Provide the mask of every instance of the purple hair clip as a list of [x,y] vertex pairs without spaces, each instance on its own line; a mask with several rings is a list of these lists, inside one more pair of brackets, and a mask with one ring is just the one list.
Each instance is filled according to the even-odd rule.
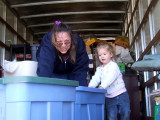
[[56,25],[62,24],[61,23],[61,21],[55,21]]

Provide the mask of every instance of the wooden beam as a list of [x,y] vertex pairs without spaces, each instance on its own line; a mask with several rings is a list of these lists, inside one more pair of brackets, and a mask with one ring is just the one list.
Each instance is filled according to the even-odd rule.
[[158,77],[160,73],[157,74],[157,75],[151,78],[146,82],[142,84],[141,88],[143,89],[147,86],[149,86],[155,82],[158,81]]
[[5,49],[9,51],[10,49],[10,47],[5,44],[0,40],[0,46],[4,47]]
[[0,21],[4,24],[5,24],[8,29],[15,34],[16,34],[19,39],[23,42],[27,44],[30,44],[22,37],[20,37],[22,36],[18,34],[6,21],[5,22],[1,16],[0,17]]
[[149,5],[147,9],[141,22],[134,37],[133,38],[133,39],[131,43],[130,48],[132,48],[133,44],[134,44],[137,37],[140,33],[140,31],[142,27],[146,21],[152,8],[157,2],[159,0],[152,0]]
[[131,18],[126,31],[125,35],[126,37],[129,30],[131,24],[133,20],[133,18],[137,8],[138,8],[138,5],[140,0],[137,0],[133,11],[131,15]]
[[141,55],[137,61],[142,60],[144,56],[145,55],[149,52],[150,52],[152,46],[157,43],[160,39],[160,30],[159,30],[152,40],[148,45]]

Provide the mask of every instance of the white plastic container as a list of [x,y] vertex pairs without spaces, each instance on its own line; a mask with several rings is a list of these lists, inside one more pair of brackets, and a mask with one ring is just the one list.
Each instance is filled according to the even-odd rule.
[[3,68],[4,70],[4,77],[15,76],[37,76],[36,70],[37,72],[37,66],[38,62],[34,61],[14,61],[12,62],[8,61],[6,62],[5,63]]

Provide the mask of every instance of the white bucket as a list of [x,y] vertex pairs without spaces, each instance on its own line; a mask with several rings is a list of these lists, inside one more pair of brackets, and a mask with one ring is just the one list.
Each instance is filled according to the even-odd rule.
[[34,61],[11,61],[13,62],[9,61],[5,61],[5,63],[3,67],[4,71],[4,77],[13,76],[37,76],[36,70],[37,72],[37,66],[38,62]]

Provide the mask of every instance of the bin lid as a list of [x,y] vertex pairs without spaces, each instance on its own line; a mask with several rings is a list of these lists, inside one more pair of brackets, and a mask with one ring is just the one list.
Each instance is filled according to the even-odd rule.
[[104,89],[93,88],[81,86],[77,87],[76,86],[76,91],[92,92],[101,93],[106,93],[106,90]]
[[53,78],[41,77],[25,76],[14,76],[10,77],[6,77],[0,78],[0,84],[4,84],[17,83],[33,83],[48,84],[54,84],[59,85],[74,86],[79,86],[79,82],[77,81],[63,79]]

